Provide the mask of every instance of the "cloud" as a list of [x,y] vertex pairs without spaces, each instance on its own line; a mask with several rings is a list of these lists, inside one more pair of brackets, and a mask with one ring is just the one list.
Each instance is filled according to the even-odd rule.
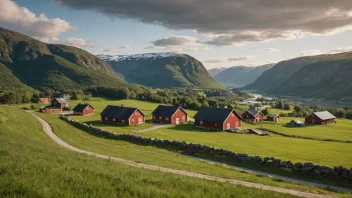
[[265,51],[268,52],[276,52],[281,51],[279,49],[271,48],[266,48]]
[[278,1],[276,0],[249,0],[245,1],[239,0],[202,0],[176,1],[154,0],[153,1],[135,0],[98,1],[94,0],[55,0],[62,6],[66,6],[74,9],[87,10],[92,10],[106,15],[110,17],[127,18],[136,20],[144,23],[155,24],[171,29],[178,30],[189,30],[210,36],[209,40],[202,41],[211,45],[233,45],[244,44],[250,42],[259,42],[276,39],[287,39],[299,37],[306,35],[324,35],[352,29],[352,4],[350,0],[310,0],[303,3],[299,1],[287,0]]
[[19,7],[14,1],[8,0],[0,0],[0,26],[14,30],[34,37],[57,37],[62,33],[66,32],[70,30],[76,30],[77,28],[73,26],[69,23],[62,19],[58,18],[53,18],[51,19],[46,17],[45,14],[41,14],[38,16],[25,7]]
[[346,52],[350,52],[352,51],[352,47],[341,47],[343,48],[338,48],[327,50],[306,50],[300,51],[300,55],[303,56],[311,56],[323,54],[333,54]]
[[236,57],[228,58],[227,61],[231,62],[240,61],[249,60],[255,58],[254,56],[239,56],[241,57]]
[[166,37],[152,41],[150,42],[155,46],[168,47],[173,46],[177,46],[192,45],[196,44],[197,40],[197,38],[188,36],[169,36],[171,37]]
[[131,47],[128,45],[121,45],[123,46],[119,46],[118,49],[127,49]]
[[347,47],[343,48],[338,48],[332,49],[327,51],[327,53],[332,54],[339,53],[348,52],[352,51],[352,47]]
[[120,46],[116,48],[107,48],[102,51],[104,52],[111,53],[115,53],[119,51],[121,49],[127,49],[131,47],[128,45],[123,45],[121,46]]
[[206,51],[211,50],[210,48],[206,47],[177,47],[171,46],[167,47],[153,46],[148,46],[143,49],[153,50],[164,51],[170,51],[178,53],[191,52],[202,51]]
[[221,63],[225,63],[228,61],[225,59],[217,59],[213,58],[215,59],[210,59],[204,60],[205,63],[216,64]]
[[70,46],[72,46],[80,48],[93,48],[97,47],[97,44],[95,42],[85,41],[84,39],[80,38],[71,37],[65,40],[62,40],[56,37],[49,38],[45,37],[37,37],[35,38],[41,41],[46,43],[57,44],[62,44]]

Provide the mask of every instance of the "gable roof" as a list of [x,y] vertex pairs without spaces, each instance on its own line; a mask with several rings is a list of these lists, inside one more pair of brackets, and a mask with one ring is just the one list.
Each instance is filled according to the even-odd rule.
[[56,100],[58,103],[63,104],[67,104],[67,101],[63,98],[55,98],[52,100]]
[[270,114],[266,116],[272,118],[279,117],[279,115],[277,114]]
[[262,114],[264,116],[262,112],[254,109],[248,109],[247,112],[253,116],[255,117],[258,113]]
[[76,105],[73,109],[73,111],[75,111],[82,112],[86,107],[91,106],[94,110],[94,107],[89,104],[86,103],[82,104],[84,103],[80,103]]
[[335,119],[336,117],[329,112],[327,111],[322,111],[320,112],[314,112],[313,114],[320,118],[322,120]]
[[180,109],[187,115],[186,111],[182,108],[181,107],[171,106],[159,105],[152,113],[152,115],[155,115],[165,117],[170,117],[179,109]]
[[201,108],[200,108],[196,115],[194,117],[195,119],[207,121],[216,122],[224,122],[230,114],[232,112],[234,112],[242,121],[242,117],[236,112],[232,109],[215,108],[207,107],[203,107]]
[[141,112],[144,117],[145,115],[142,111],[137,108],[133,108],[125,107],[118,106],[108,105],[101,113],[100,115],[104,117],[108,117],[124,119],[129,119],[133,113],[137,110],[138,110]]

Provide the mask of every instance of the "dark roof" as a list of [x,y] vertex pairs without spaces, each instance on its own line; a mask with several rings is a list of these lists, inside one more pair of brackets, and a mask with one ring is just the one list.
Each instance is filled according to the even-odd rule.
[[255,117],[258,113],[262,114],[262,115],[264,114],[260,111],[254,109],[251,109],[247,110],[247,112]]
[[82,112],[86,107],[91,106],[94,110],[94,106],[93,108],[90,104],[84,103],[85,104],[80,103],[76,105],[73,109],[73,111],[75,111]]
[[133,113],[137,110],[139,110],[145,117],[145,114],[137,108],[133,108],[125,107],[118,106],[108,105],[101,113],[100,115],[104,117],[118,118],[122,119],[126,119],[130,118]]
[[279,117],[279,115],[277,114],[270,114],[266,116],[272,118]]
[[243,118],[232,109],[215,108],[207,107],[203,107],[201,108],[200,108],[196,115],[194,117],[195,119],[207,121],[216,122],[224,122],[227,118],[231,112],[233,112],[241,119]]
[[289,121],[292,123],[292,122],[296,124],[300,124],[298,125],[303,124],[305,124],[301,121],[297,120],[293,120]]
[[337,118],[329,112],[327,111],[324,111],[320,112],[314,112],[313,114],[320,118],[321,120],[325,120],[334,119]]
[[179,108],[187,114],[182,108],[174,106],[170,106],[160,105],[152,112],[152,115],[155,115],[165,117],[171,117]]
[[56,100],[58,103],[63,104],[67,104],[67,101],[63,98],[55,98],[52,100]]

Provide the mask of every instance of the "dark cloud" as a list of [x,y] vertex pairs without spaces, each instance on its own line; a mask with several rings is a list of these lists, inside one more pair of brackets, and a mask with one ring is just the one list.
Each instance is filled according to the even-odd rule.
[[60,5],[76,9],[93,10],[114,17],[135,19],[145,23],[159,24],[167,28],[179,30],[186,29],[195,30],[199,33],[221,35],[204,42],[205,43],[215,45],[232,45],[250,42],[255,42],[281,38],[289,38],[295,35],[306,34],[325,34],[349,28],[352,24],[352,5],[351,0],[309,0],[305,1],[289,0],[216,0],[179,0],[175,1],[155,0],[145,1],[141,0],[55,0]]
[[236,57],[228,58],[227,60],[231,62],[240,61],[249,60],[255,58],[254,56],[239,56],[241,57]]

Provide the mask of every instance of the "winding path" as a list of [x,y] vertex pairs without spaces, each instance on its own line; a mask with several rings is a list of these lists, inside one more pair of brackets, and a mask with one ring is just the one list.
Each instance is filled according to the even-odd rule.
[[80,149],[69,144],[64,141],[54,133],[51,126],[43,119],[37,115],[32,112],[28,112],[38,120],[40,121],[43,127],[43,131],[52,139],[61,146],[73,151],[84,154],[104,159],[108,159],[128,165],[134,167],[141,168],[175,174],[191,177],[209,180],[214,181],[231,183],[231,184],[260,189],[273,191],[290,194],[303,197],[316,198],[322,198],[329,197],[331,196],[325,195],[312,193],[296,190],[270,186],[262,184],[231,179],[227,179],[214,176],[206,175],[197,173],[174,169],[157,166],[134,162],[132,161],[100,154],[87,151]]

